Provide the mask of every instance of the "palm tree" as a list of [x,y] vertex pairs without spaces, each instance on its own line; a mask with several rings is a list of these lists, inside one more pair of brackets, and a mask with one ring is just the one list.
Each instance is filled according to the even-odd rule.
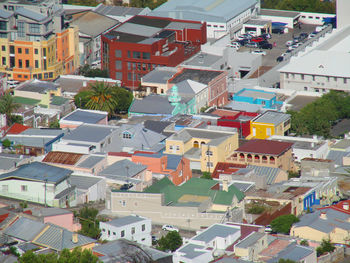
[[20,104],[16,103],[13,96],[8,92],[7,92],[1,96],[0,99],[0,112],[1,114],[5,114],[7,119],[7,124],[10,125],[12,124],[12,113],[20,107]]
[[90,85],[90,88],[89,92],[87,96],[88,100],[86,104],[86,108],[94,110],[108,111],[109,115],[113,114],[117,106],[116,96],[115,91],[116,93],[116,87],[111,86],[103,82],[94,82],[96,83]]

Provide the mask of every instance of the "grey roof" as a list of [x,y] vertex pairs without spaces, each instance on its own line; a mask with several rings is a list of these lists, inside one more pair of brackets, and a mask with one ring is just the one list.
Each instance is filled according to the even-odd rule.
[[130,113],[139,113],[148,114],[167,115],[171,115],[175,107],[175,106],[171,105],[169,101],[168,102],[168,97],[159,95],[151,95],[147,96],[141,100],[135,98],[129,110]]
[[172,79],[171,83],[178,83],[184,80],[188,80],[188,79],[208,85],[208,83],[220,75],[223,74],[223,71],[209,70],[199,69],[185,68],[185,69],[173,79]]
[[345,157],[349,152],[342,151],[330,150],[327,155],[326,159],[331,160],[333,160],[334,161],[336,165],[343,165],[343,157]]
[[301,14],[299,12],[291,11],[278,10],[268,9],[261,9],[260,11],[260,15],[265,16],[271,16],[284,17],[288,17],[293,18]]
[[96,143],[100,142],[113,133],[116,128],[117,127],[109,126],[95,125],[83,124],[64,136],[62,140],[73,141],[80,141]]
[[5,263],[16,263],[18,262],[17,257],[11,254],[9,255],[1,254],[0,257],[0,262]]
[[74,233],[58,226],[50,225],[50,227],[37,238],[34,243],[49,247],[57,251],[62,251],[64,248],[71,249],[95,242],[97,240],[91,239],[93,238],[88,237],[78,234],[78,242],[73,244],[72,239],[72,234]]
[[232,185],[233,185],[242,192],[244,193],[245,192],[251,188],[254,184],[254,183],[249,182],[245,182],[241,181],[243,182],[233,182]]
[[103,156],[90,156],[83,161],[78,164],[77,167],[84,168],[92,168],[97,164],[106,158]]
[[142,82],[155,83],[160,83],[164,84],[177,72],[176,69],[167,67],[158,67],[156,68],[142,77]]
[[[266,262],[269,263],[276,263],[281,259],[288,259],[292,260],[296,262],[300,262],[303,258],[304,259],[311,254],[314,253],[314,249],[310,247],[301,246],[294,243],[291,244],[287,246],[287,247],[277,254],[277,256]],[[316,259],[316,253],[315,255],[315,261]]]
[[155,35],[155,34],[159,32],[159,28],[150,26],[126,22],[114,30],[114,32],[120,32],[124,33],[137,32],[137,35],[140,36],[147,37],[151,37]]
[[157,133],[162,133],[166,127],[167,127],[173,123],[171,122],[165,121],[147,120],[144,122],[144,126],[147,130],[148,129]]
[[272,123],[275,125],[279,125],[279,124],[284,122],[291,118],[290,114],[286,114],[281,112],[271,111],[267,111],[253,120],[255,121],[253,122],[271,123]]
[[236,0],[224,0],[220,1],[216,0],[207,0],[203,1],[191,0],[170,0],[157,8],[152,11],[149,15],[155,16],[166,17],[188,20],[216,22],[227,22],[238,15],[256,5],[256,0],[248,0],[244,1]]
[[120,24],[120,22],[110,17],[97,13],[93,11],[88,11],[90,12],[87,12],[83,15],[72,21],[71,25],[77,25],[79,28],[79,32],[92,37],[94,38],[100,35],[110,29]]
[[177,250],[177,252],[183,253],[185,254],[184,257],[191,259],[193,259],[204,254],[208,253],[209,252],[200,251],[198,250],[202,250],[206,248],[203,246],[189,243]]
[[54,199],[61,199],[62,197],[66,197],[70,194],[75,194],[76,190],[76,186],[71,186],[67,188],[66,188],[54,196]]
[[232,101],[229,103],[224,107],[229,108],[230,108],[233,110],[239,111],[254,112],[258,112],[264,107],[261,105],[256,104],[252,104],[245,102],[236,101]]
[[9,12],[8,12],[2,9],[0,9],[0,17],[6,19],[12,16],[14,14]]
[[182,30],[186,28],[189,29],[200,29],[202,25],[198,23],[179,22],[178,21],[176,22],[172,22],[164,28],[167,29]]
[[236,95],[238,96],[251,97],[255,99],[259,99],[257,98],[270,100],[275,97],[276,97],[276,94],[274,93],[266,92],[257,90],[245,89],[237,94]]
[[[30,128],[20,133],[20,135],[31,135],[29,136],[35,135],[44,137],[47,136],[53,137],[61,135],[65,132],[64,131],[60,129],[42,128]],[[10,136],[9,134],[8,136]]]
[[117,16],[131,16],[138,15],[144,12],[144,10],[149,9],[147,8],[139,8],[133,7],[115,6],[99,4],[94,10],[96,12],[104,15]]
[[231,136],[234,134],[231,132],[224,132],[213,130],[209,130],[190,128],[185,128],[169,137],[170,140],[180,140],[185,142],[190,140],[193,138],[202,138],[214,140],[214,139],[218,139],[229,136]]
[[0,174],[0,180],[6,180],[12,178],[17,178],[27,180],[38,181],[42,182],[47,181],[48,183],[52,183],[57,184],[62,181],[66,179],[72,172],[71,170],[49,165],[44,163],[36,162],[22,165],[16,170],[8,173]]
[[331,147],[333,149],[340,149],[345,150],[349,148],[350,146],[350,140],[348,139],[343,139],[341,140]]
[[78,109],[74,111],[66,116],[62,118],[62,120],[71,121],[81,122],[85,123],[96,124],[100,121],[107,117],[107,112],[104,113],[99,111],[87,110]]
[[131,178],[143,171],[148,167],[146,166],[141,164],[137,164],[127,159],[123,159],[123,160],[118,161],[108,166],[103,170],[100,173],[101,176],[104,176],[109,178],[118,177],[127,178]]
[[23,244],[19,244],[17,247],[23,251],[26,252],[26,251],[39,249],[40,247],[32,243],[21,243]]
[[240,228],[237,228],[230,226],[219,224],[215,224],[211,226],[203,231],[203,232],[192,238],[192,240],[203,241],[206,243],[210,243],[209,242],[217,237],[226,237],[235,233],[240,232]]
[[87,190],[88,189],[99,182],[99,181],[103,180],[102,178],[90,176],[72,175],[69,177],[70,183],[70,184],[76,186],[77,189],[83,189]]
[[275,180],[277,176],[281,171],[281,169],[277,168],[260,166],[248,165],[247,168],[253,169],[255,174],[258,176],[262,176],[266,178],[266,182],[268,185],[276,183],[275,182]]
[[214,262],[217,263],[253,263],[252,261],[248,261],[240,259],[238,259],[230,257],[224,257],[220,259]]
[[245,21],[245,25],[258,25],[263,26],[271,22],[272,21],[260,19],[251,19],[249,20],[246,22]]
[[52,216],[57,215],[68,214],[72,214],[72,212],[68,210],[62,209],[60,208],[51,207],[47,208],[43,208],[31,209],[32,213],[32,215],[40,217]]
[[130,215],[130,216],[123,217],[121,218],[117,218],[107,222],[103,222],[106,224],[111,225],[117,227],[121,227],[127,225],[132,224],[146,220],[145,218],[137,216]]
[[253,232],[241,241],[235,245],[235,247],[246,248],[253,246],[257,242],[266,235],[263,233],[257,232]]
[[35,12],[31,10],[21,7],[20,7],[16,9],[15,13],[28,18],[34,20],[38,22],[40,22],[48,18],[40,13]]
[[[9,156],[1,156],[1,153],[0,155],[0,170],[8,170],[15,167],[17,164],[23,161],[23,158],[21,158],[18,156],[14,155],[13,157]],[[23,157],[26,158],[30,158],[28,157]]]
[[210,66],[219,61],[223,59],[222,56],[219,56],[207,53],[201,52],[193,56],[185,62],[184,61],[183,65],[187,65],[204,66]]
[[43,94],[50,90],[57,90],[58,86],[56,83],[47,81],[43,81],[35,79],[23,83],[16,87],[17,90],[33,92],[41,93]]
[[8,138],[11,141],[16,145],[30,146],[35,147],[44,148],[48,143],[52,142],[53,139],[51,138],[42,138],[36,137],[38,138],[32,137],[14,137],[10,135],[8,135],[4,138]]
[[20,217],[20,218],[8,227],[4,232],[6,235],[20,239],[26,241],[31,241],[45,228],[45,224],[40,222],[29,219],[24,217]]

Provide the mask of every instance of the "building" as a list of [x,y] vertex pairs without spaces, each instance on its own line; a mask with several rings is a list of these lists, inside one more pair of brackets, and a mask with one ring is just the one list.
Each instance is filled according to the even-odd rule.
[[124,22],[136,15],[146,15],[151,11],[148,7],[142,8],[131,7],[125,6],[105,5],[101,3],[91,10],[95,12],[112,18],[121,22]]
[[108,123],[108,112],[95,110],[90,110],[82,109],[78,108],[69,114],[65,116],[60,119],[60,128],[66,128],[73,129],[85,123],[90,124],[94,124],[107,125]]
[[113,219],[113,220],[105,222],[100,222],[99,226],[101,231],[101,239],[111,241],[123,238],[128,240],[137,242],[139,244],[150,246],[152,245],[152,241],[151,234],[152,227],[151,220],[147,218],[139,216],[134,215],[130,215],[125,217]]
[[163,17],[168,17],[176,19],[186,19],[198,21],[205,21],[207,25],[207,34],[208,38],[219,38],[229,33],[232,37],[235,33],[239,32],[244,22],[248,21],[252,17],[256,16],[258,14],[260,7],[260,1],[251,0],[242,2],[238,0],[237,1],[227,0],[218,2],[213,0],[207,1],[185,0],[177,1],[179,0],[170,0],[153,10],[149,15]]
[[76,187],[77,191],[77,204],[86,204],[90,202],[100,202],[104,200],[105,200],[106,194],[106,181],[102,178],[97,176],[77,175],[70,175],[69,180],[71,185]]
[[1,2],[0,7],[1,11],[0,20],[2,33],[1,34],[0,44],[2,47],[0,71],[7,74],[9,78],[14,80],[23,81],[35,78],[45,80],[52,80],[61,74],[67,74],[75,72],[79,64],[79,51],[78,28],[70,25],[65,17],[63,8],[57,1],[51,0],[42,0],[35,2],[24,0],[19,2],[5,1]]
[[306,49],[303,54],[292,60],[280,69],[280,79],[281,89],[287,89],[299,91],[307,91],[325,93],[331,90],[349,91],[350,71],[348,66],[349,57],[350,27],[348,26],[334,31],[318,41],[317,46]]
[[76,205],[76,190],[75,186],[71,186],[68,179],[72,171],[65,169],[52,166],[38,162],[33,162],[33,163],[22,165],[14,171],[2,174],[0,175],[1,196],[42,204],[63,208]]
[[252,33],[257,36],[259,36],[266,33],[271,33],[272,25],[271,20],[268,19],[266,20],[259,18],[260,19],[253,18],[255,19],[251,19],[244,23],[241,31],[243,34],[248,32]]
[[268,239],[267,234],[259,232],[252,232],[252,233],[234,245],[234,249],[235,255],[247,260],[256,261],[258,260],[258,254],[264,249],[268,246]]
[[198,170],[212,172],[218,162],[223,162],[238,148],[238,134],[235,129],[215,126],[208,126],[207,129],[201,128],[185,128],[172,135],[166,139],[166,145],[164,153],[168,154],[183,155],[190,160],[191,169],[196,169]]
[[235,150],[234,154],[228,158],[228,161],[239,164],[249,164],[259,166],[263,166],[279,168],[286,171],[293,170],[294,168],[294,160],[292,156],[292,143],[275,141],[269,140],[259,140],[256,139],[248,141]]
[[141,16],[135,16],[102,36],[102,68],[108,70],[111,78],[121,80],[123,85],[134,89],[139,86],[142,77],[156,67],[161,66],[168,66],[172,67],[176,66],[200,50],[200,45],[206,43],[206,27],[205,23],[164,18]]
[[243,89],[233,95],[232,100],[235,101],[242,102],[246,102],[252,104],[263,105],[261,106],[265,109],[274,109],[278,110],[282,106],[283,102],[279,101],[277,101],[277,98],[276,93],[259,90],[243,88]]
[[298,24],[301,17],[301,13],[300,12],[292,11],[281,10],[265,9],[261,9],[259,14],[259,18],[271,21],[272,27],[282,28],[286,27],[292,29]]
[[255,119],[251,121],[251,137],[258,139],[266,139],[273,135],[278,135],[282,136],[287,135],[289,130],[291,126],[291,116],[288,114],[272,111],[267,111],[261,115],[256,117]]
[[143,76],[141,79],[141,85],[146,88],[146,94],[164,94],[167,92],[168,88],[168,80],[172,78],[177,72],[177,68],[169,67],[157,67],[151,71]]

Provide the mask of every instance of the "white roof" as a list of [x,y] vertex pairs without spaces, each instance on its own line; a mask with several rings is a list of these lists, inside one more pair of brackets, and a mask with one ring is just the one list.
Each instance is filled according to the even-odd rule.
[[187,80],[188,83],[192,89],[195,93],[196,94],[197,94],[207,87],[207,85],[191,80]]

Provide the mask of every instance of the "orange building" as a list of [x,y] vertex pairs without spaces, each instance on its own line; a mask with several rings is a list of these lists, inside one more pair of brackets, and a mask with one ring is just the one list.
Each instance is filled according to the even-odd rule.
[[190,168],[190,161],[186,158],[182,156],[177,155],[156,153],[140,152],[136,152],[132,157],[132,161],[135,163],[140,163],[147,166],[147,169],[151,171],[154,177],[165,175],[170,180],[176,185],[179,185],[187,181],[192,178],[192,172]]
[[45,80],[52,80],[61,74],[66,74],[73,73],[79,65],[79,43],[78,28],[70,26],[65,19],[63,8],[54,0],[50,1],[39,0],[35,2],[27,0],[23,0],[14,2],[6,0],[0,3],[0,7],[1,11],[0,16],[0,72],[6,73],[9,79],[23,81],[34,78]]

